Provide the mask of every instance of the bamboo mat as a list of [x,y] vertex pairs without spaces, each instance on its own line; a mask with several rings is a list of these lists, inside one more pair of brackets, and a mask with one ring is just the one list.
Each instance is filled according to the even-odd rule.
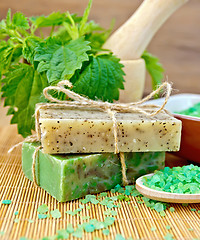
[[[66,228],[67,224],[72,223],[73,227],[83,223],[82,217],[77,215],[73,216],[64,213],[68,210],[75,210],[81,202],[77,200],[65,203],[59,203],[47,193],[43,190],[36,186],[30,181],[24,177],[21,166],[21,149],[19,148],[9,155],[7,151],[12,145],[22,140],[16,133],[15,127],[11,126],[0,127],[0,201],[7,199],[13,200],[10,205],[5,205],[0,202],[0,232],[2,235],[0,239],[9,240],[17,240],[21,237],[26,237],[30,239],[39,239],[46,236],[51,236],[55,234],[58,229]],[[167,233],[171,233],[175,239],[200,239],[200,213],[197,212],[200,210],[200,205],[196,204],[192,204],[186,207],[179,204],[170,204],[175,208],[175,212],[166,211],[166,216],[162,217],[155,211],[148,208],[143,204],[138,204],[134,197],[131,197],[130,205],[126,202],[121,202],[122,208],[117,208],[117,213],[116,220],[113,225],[109,227],[110,233],[108,236],[103,235],[101,230],[97,230],[92,233],[84,233],[83,239],[88,240],[92,240],[95,236],[107,240],[114,240],[117,233],[128,239],[130,236],[134,239],[164,239]],[[51,218],[47,219],[38,219],[37,212],[38,206],[45,203],[52,210],[57,208],[62,212],[62,217],[58,219]],[[90,210],[85,207],[81,212],[81,216],[88,216],[102,221],[104,217],[105,206],[100,205],[86,204],[91,206]],[[17,216],[20,222],[14,222],[16,210],[20,213]],[[167,225],[171,226],[170,230],[165,229]],[[152,226],[156,228],[156,231],[151,231]],[[195,208],[197,211],[191,211],[191,208]],[[109,197],[116,194],[109,193]],[[71,237],[69,239],[78,239]],[[34,221],[29,222],[30,219]]]

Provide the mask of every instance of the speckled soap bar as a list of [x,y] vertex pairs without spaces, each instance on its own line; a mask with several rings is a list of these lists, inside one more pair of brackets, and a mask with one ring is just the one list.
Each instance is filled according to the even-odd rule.
[[[55,155],[44,154],[40,149],[36,162],[36,178],[41,188],[45,189],[50,194],[59,201],[63,202],[82,197],[88,194],[93,194],[114,188],[117,184],[121,184],[121,165],[117,155],[112,153],[87,154]],[[165,152],[148,152],[144,153],[140,152],[141,153],[125,153],[125,160],[127,168],[127,177],[131,182],[138,177],[144,174],[152,172],[157,169],[164,168],[165,156]],[[32,156],[38,144],[36,143],[23,143],[22,152],[22,166],[25,176],[31,180],[33,180],[32,173]]]
[[[44,153],[85,153],[108,152],[115,152],[114,141],[113,122],[108,113],[93,109],[75,109],[67,107],[55,108],[53,106],[46,110],[40,109],[40,114],[39,123],[41,134],[41,142]],[[148,117],[139,113],[116,113],[118,138],[118,147],[120,152],[136,152],[159,151],[178,151],[180,146],[181,124],[182,122],[167,114],[162,112],[153,117]]]

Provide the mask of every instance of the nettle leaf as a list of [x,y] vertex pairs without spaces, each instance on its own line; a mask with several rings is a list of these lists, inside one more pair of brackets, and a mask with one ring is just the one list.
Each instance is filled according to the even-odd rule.
[[0,21],[0,39],[5,39],[7,36],[6,26],[6,22],[4,19]]
[[64,39],[66,41],[70,41],[72,39],[65,27],[59,27],[56,32],[53,33],[53,37],[57,37],[55,38],[58,39],[62,41]]
[[34,60],[34,57],[36,52],[36,48],[40,46],[41,39],[37,37],[35,37],[29,36],[31,37],[27,37],[24,41],[23,46],[23,55],[24,57],[27,61],[28,62],[32,64],[33,64]]
[[34,129],[34,119],[33,115],[35,110],[35,103],[42,102],[46,101],[42,95],[43,89],[48,86],[47,79],[45,74],[41,74],[34,70],[32,66],[25,64],[20,64],[12,67],[3,80],[4,84],[2,91],[5,98],[5,106],[10,106],[11,110],[8,111],[10,115],[12,109],[13,117],[10,124],[17,123],[18,125],[18,133],[25,137],[31,134],[31,129]]
[[[90,51],[93,52],[95,54],[101,51],[102,51],[102,47],[103,45],[106,41],[110,35],[113,29],[114,25],[114,21],[112,21],[109,29],[105,29],[100,27],[99,25],[92,21],[90,21],[90,22],[86,24],[85,33],[85,40],[89,41],[92,50]],[[105,53],[105,50],[104,51]]]
[[98,24],[93,21],[88,21],[90,22],[86,23],[82,29],[82,32],[80,34],[81,36],[87,34],[92,33],[98,31],[105,31],[104,28],[103,28]]
[[89,0],[89,1],[88,5],[84,12],[83,16],[80,22],[79,30],[80,36],[83,36],[85,32],[86,22],[87,24],[89,14],[92,6],[92,0]]
[[3,41],[0,44],[0,76],[6,73],[8,70],[10,66],[13,56],[14,50],[15,52],[15,47],[8,44]]
[[21,28],[26,30],[30,28],[29,23],[27,19],[27,17],[20,12],[17,12],[13,15],[12,24],[13,25],[16,27]]
[[66,14],[66,15],[69,22],[64,22],[63,25],[65,28],[67,32],[71,38],[71,39],[75,40],[75,39],[79,38],[79,36],[78,23],[77,25],[68,11]]
[[6,18],[6,23],[7,27],[11,26],[11,9],[8,9],[7,15]]
[[[95,54],[101,51],[102,51],[102,47],[104,43],[105,43],[108,38],[110,34],[110,32],[106,30],[102,32],[95,32],[87,34],[86,33],[85,39],[89,41],[90,42],[91,52]],[[104,51],[105,53],[105,50]]]
[[36,54],[34,60],[39,62],[37,70],[40,72],[46,72],[47,77],[49,82],[50,83],[56,80],[60,80],[70,78],[74,73],[77,69],[81,69],[83,62],[88,60],[88,56],[86,52],[91,49],[88,45],[90,43],[81,38],[67,42],[63,42],[54,38],[49,38],[48,40],[40,45],[40,47],[36,48]]
[[18,46],[15,46],[12,57],[12,61],[11,62],[15,64],[17,64],[22,57],[22,46],[20,45],[16,45]]
[[66,19],[66,17],[65,13],[55,12],[54,12],[47,16],[44,16],[30,17],[30,21],[38,28],[42,27],[57,26],[61,25]]
[[145,61],[146,67],[152,79],[152,86],[153,90],[157,89],[157,88],[160,84],[161,86],[162,80],[164,76],[163,71],[164,73],[164,69],[161,63],[159,63],[159,59],[146,51],[145,51],[142,56],[142,57]]
[[92,99],[100,99],[104,101],[108,101],[112,102],[114,100],[119,100],[119,89],[124,89],[123,83],[124,81],[123,75],[125,75],[122,69],[123,65],[119,63],[119,59],[114,56],[110,54],[103,54],[105,55],[91,56],[89,63],[78,73],[70,80],[74,84],[73,90],[78,93],[85,95]]

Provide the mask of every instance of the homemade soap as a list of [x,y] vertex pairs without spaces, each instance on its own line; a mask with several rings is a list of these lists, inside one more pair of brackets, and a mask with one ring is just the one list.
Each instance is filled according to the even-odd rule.
[[[88,194],[93,194],[114,188],[118,184],[122,184],[121,164],[117,154],[109,153],[92,154],[88,155],[86,154],[60,155],[53,155],[45,154],[40,150],[36,159],[35,174],[38,184],[50,194],[59,201],[62,202],[82,197]],[[125,153],[125,160],[127,168],[127,178],[132,182],[136,178],[144,174],[155,171],[153,170],[164,168],[165,156],[165,152],[148,152],[144,153],[140,152],[141,153]],[[22,166],[24,174],[28,179],[33,180],[32,173],[32,156],[37,146],[40,146],[36,143],[23,143],[22,152]]]
[[[113,122],[108,113],[96,109],[76,108],[63,107],[58,109],[50,105],[49,109],[39,109],[39,124],[41,136],[41,142],[44,153],[85,153],[108,152],[115,152]],[[180,146],[181,125],[181,121],[163,112],[153,117],[148,117],[140,113],[116,113],[118,144],[119,152],[137,152],[160,151],[178,151]]]

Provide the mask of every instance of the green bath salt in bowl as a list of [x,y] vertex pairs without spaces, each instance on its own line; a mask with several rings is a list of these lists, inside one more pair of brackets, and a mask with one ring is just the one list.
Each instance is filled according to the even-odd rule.
[[190,164],[192,165],[188,165],[181,167],[174,167],[172,168],[166,167],[162,170],[157,171],[153,174],[148,174],[141,177],[136,180],[136,188],[141,194],[150,199],[164,202],[179,203],[200,203],[200,167]]
[[186,194],[199,194],[200,192],[200,167],[192,165],[188,165],[181,167],[174,167],[172,168],[166,167],[163,169],[155,172],[155,174],[151,177],[144,177],[143,180],[143,184],[148,187],[155,190],[173,193]]
[[187,109],[179,112],[174,112],[179,114],[186,115],[196,117],[200,117],[200,102]]

